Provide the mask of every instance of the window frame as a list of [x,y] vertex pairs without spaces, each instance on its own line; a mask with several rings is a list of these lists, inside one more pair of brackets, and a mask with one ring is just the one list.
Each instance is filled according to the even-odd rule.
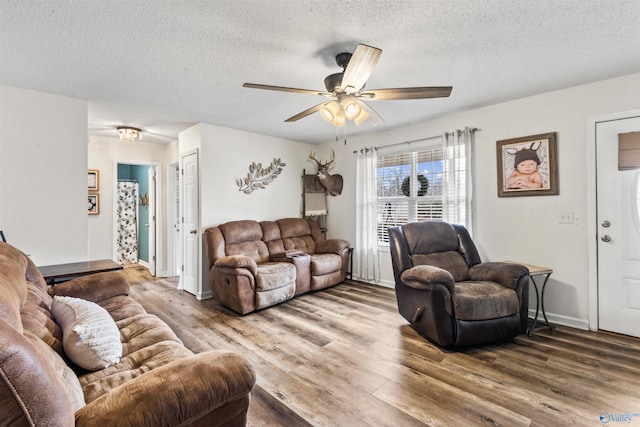
[[[428,219],[442,220],[443,216],[444,193],[444,151],[441,138],[430,138],[418,146],[414,146],[403,149],[379,153],[376,168],[376,227],[377,243],[379,248],[389,248],[388,236],[386,231],[387,227],[400,225],[421,220],[420,204],[426,205],[431,212]],[[379,173],[381,168],[392,166],[379,166],[392,157],[408,156],[409,161],[410,195],[406,196],[402,194],[390,196],[380,196]],[[419,164],[426,162],[419,159],[426,153],[429,162],[440,161],[439,171],[429,174],[430,187],[436,184],[434,176],[439,176],[438,194],[433,195],[428,193],[422,196],[418,196],[418,184]],[[381,207],[382,203],[401,203],[407,201],[406,214],[407,218],[406,222],[400,221],[380,220],[385,213]],[[432,213],[434,210],[433,206],[437,206],[435,210],[440,214],[434,217]],[[407,163],[398,163],[398,167]]]

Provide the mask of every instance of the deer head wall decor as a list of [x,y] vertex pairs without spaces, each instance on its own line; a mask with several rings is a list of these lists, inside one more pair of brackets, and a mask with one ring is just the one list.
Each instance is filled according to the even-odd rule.
[[340,174],[331,175],[329,172],[335,167],[335,151],[332,149],[331,159],[323,163],[315,158],[315,153],[311,152],[309,159],[315,161],[317,168],[317,175],[321,184],[329,194],[333,196],[340,195],[343,188],[343,178]]

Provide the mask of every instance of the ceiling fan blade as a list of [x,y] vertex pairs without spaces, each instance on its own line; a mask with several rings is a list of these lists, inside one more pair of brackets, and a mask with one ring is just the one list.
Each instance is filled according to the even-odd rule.
[[368,90],[360,95],[366,99],[371,101],[390,100],[424,99],[428,98],[449,97],[452,90],[452,86],[448,86],[444,87],[416,87],[400,88],[380,89]]
[[276,91],[297,93],[306,94],[327,96],[331,96],[332,94],[322,91],[313,90],[296,88],[277,86],[259,84],[249,83],[244,83],[243,87],[259,89]]
[[372,124],[380,124],[384,123],[384,121],[380,115],[373,109],[369,106],[363,102],[359,100],[355,100],[360,106],[363,110],[364,110],[369,114],[368,119],[371,120]]
[[364,86],[374,69],[383,50],[363,44],[359,44],[353,54],[344,72],[341,85],[342,90],[349,95],[357,92]]
[[335,101],[327,101],[320,104],[314,106],[295,115],[284,121],[287,122],[293,122],[303,118],[312,114],[318,111],[319,111],[327,105]]

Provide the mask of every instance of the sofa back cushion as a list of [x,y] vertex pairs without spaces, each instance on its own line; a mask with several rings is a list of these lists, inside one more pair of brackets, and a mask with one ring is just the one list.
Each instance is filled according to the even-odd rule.
[[263,235],[262,230],[258,222],[250,220],[241,220],[239,221],[234,221],[219,225],[218,227],[224,239],[225,253],[227,256],[232,255],[242,255],[247,256],[253,259],[258,263],[269,262],[269,252],[266,245],[262,240]]
[[275,221],[279,227],[281,236],[285,251],[295,250],[299,250],[309,254],[316,254],[316,242],[312,234],[311,226],[307,220],[300,218],[286,218]]
[[276,221],[263,221],[259,223],[263,232],[263,240],[267,247],[270,254],[271,255],[281,254],[286,252],[282,239],[279,226]]

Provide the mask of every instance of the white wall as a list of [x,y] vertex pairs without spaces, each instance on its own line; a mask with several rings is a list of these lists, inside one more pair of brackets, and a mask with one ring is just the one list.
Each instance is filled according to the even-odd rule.
[[[251,219],[258,221],[301,216],[302,198],[302,171],[313,165],[307,161],[312,145],[206,124],[199,124],[179,134],[179,150],[181,154],[197,148],[199,152],[200,194],[200,230],[232,220]],[[281,175],[263,189],[259,189],[249,194],[240,191],[235,179],[245,177],[249,171],[249,165],[253,162],[260,163],[267,168],[274,158],[279,158],[286,164]],[[208,295],[208,277],[203,263],[200,295]]]
[[157,267],[156,276],[162,276],[167,274],[164,267],[167,263],[166,243],[168,239],[168,226],[166,222],[168,201],[165,190],[168,186],[166,169],[169,164],[177,161],[177,144],[162,144],[139,141],[134,143],[124,142],[115,137],[90,136],[88,147],[88,168],[100,170],[100,214],[89,216],[88,230],[89,252],[89,259],[113,258],[114,244],[114,195],[117,177],[113,175],[117,163],[142,164],[160,164],[157,179],[161,187],[158,195],[161,201],[157,225],[161,231],[156,253]]
[[[335,142],[323,144],[322,150],[326,155],[332,147],[336,150],[337,164],[334,173],[341,173],[345,181],[343,195],[330,199],[328,223],[329,237],[341,237],[355,243],[355,156],[352,151],[367,146],[383,146],[438,135],[443,132],[467,126],[479,128],[475,140],[475,241],[484,259],[493,261],[509,259],[550,267],[554,269],[546,291],[545,308],[553,321],[587,329],[589,320],[588,257],[587,197],[589,168],[587,162],[587,120],[591,116],[636,109],[640,106],[640,73],[626,76],[468,111],[390,131],[349,138],[346,146]],[[559,187],[561,193],[557,196],[497,198],[496,141],[546,132],[558,132]],[[388,251],[381,253],[382,283],[388,285],[394,284]],[[559,224],[559,214],[573,212],[575,220],[573,224]],[[530,303],[535,308],[533,295]]]
[[80,100],[0,85],[0,227],[4,232],[9,242],[31,256],[37,266],[87,260],[87,245],[88,222],[87,203],[87,102]]

